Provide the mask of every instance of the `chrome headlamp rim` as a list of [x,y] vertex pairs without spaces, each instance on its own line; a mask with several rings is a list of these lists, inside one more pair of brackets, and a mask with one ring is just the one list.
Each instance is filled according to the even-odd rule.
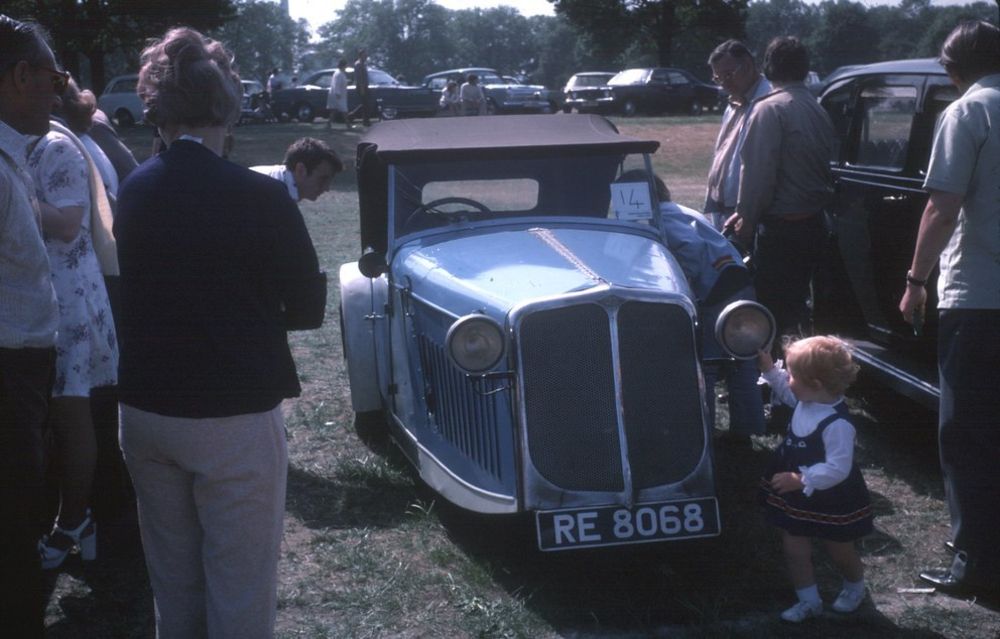
[[[720,314],[715,325],[715,336],[719,345],[727,354],[736,359],[743,360],[755,359],[759,351],[770,349],[776,334],[776,323],[772,314],[767,308],[758,302],[747,300],[738,300],[727,305]],[[756,320],[757,326],[750,326],[751,332],[740,330],[742,326],[734,326],[731,322],[742,319]],[[755,336],[752,332],[753,329],[760,329],[760,334]]]
[[[481,313],[473,313],[458,318],[448,329],[445,339],[445,349],[450,360],[461,370],[467,374],[476,375],[484,373],[494,368],[504,355],[505,349],[504,331],[501,325],[493,318]],[[479,362],[474,363],[467,357],[463,356],[458,348],[463,344],[462,340],[471,336],[470,331],[484,328],[488,330],[486,347],[489,348]]]

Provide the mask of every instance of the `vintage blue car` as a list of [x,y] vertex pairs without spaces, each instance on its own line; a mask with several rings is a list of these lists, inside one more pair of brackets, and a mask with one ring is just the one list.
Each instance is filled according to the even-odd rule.
[[[715,493],[710,430],[706,417],[695,301],[681,267],[661,239],[659,209],[652,183],[618,181],[624,170],[639,168],[649,173],[658,142],[622,136],[608,120],[596,115],[520,116],[390,121],[375,125],[357,147],[362,257],[340,268],[342,334],[357,425],[366,438],[388,433],[431,487],[456,505],[481,513],[534,512],[540,550],[556,550],[716,536],[721,530]],[[738,303],[720,319],[719,330],[746,331],[748,309]]]

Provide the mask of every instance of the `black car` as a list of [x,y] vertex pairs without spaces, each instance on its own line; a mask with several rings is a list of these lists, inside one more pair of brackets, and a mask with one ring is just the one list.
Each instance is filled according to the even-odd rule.
[[[424,88],[403,85],[385,71],[368,66],[368,84],[372,109],[377,109],[381,119],[394,119],[400,117],[423,117],[435,115],[438,107],[438,95]],[[271,109],[275,116],[281,118],[294,118],[302,122],[310,122],[317,116],[328,117],[326,104],[333,73],[337,69],[331,68],[317,71],[296,86],[276,91],[272,98]],[[359,103],[358,95],[354,80],[354,70],[350,67],[346,69],[348,77],[348,109],[353,110]]]
[[[830,212],[832,239],[826,267],[821,270],[816,284],[815,317],[818,331],[839,333],[853,338],[858,359],[882,381],[928,407],[936,409],[939,395],[935,348],[937,329],[936,314],[931,310],[919,331],[904,321],[898,309],[915,244],[920,219],[928,197],[922,186],[929,158],[936,118],[959,94],[938,62],[932,58],[886,62],[843,69],[831,74],[819,99],[834,121],[837,136],[832,164],[836,193]],[[936,308],[936,269],[928,284],[928,309]]]
[[657,67],[659,68],[635,68],[622,71],[609,80],[597,105],[603,110],[629,116],[642,112],[653,114],[668,112],[674,112],[698,115],[705,111],[718,108],[722,103],[722,95],[718,87],[701,81],[683,69]]
[[559,94],[540,85],[526,85],[508,77],[501,76],[495,69],[479,67],[467,67],[437,72],[424,77],[422,84],[439,95],[451,80],[461,86],[470,74],[475,74],[486,99],[486,114],[535,113],[556,113],[561,107],[561,100]]
[[604,89],[608,81],[616,74],[611,72],[580,72],[570,77],[563,90],[563,112],[570,113],[575,108],[579,113],[595,112],[599,111],[599,100],[603,95]]

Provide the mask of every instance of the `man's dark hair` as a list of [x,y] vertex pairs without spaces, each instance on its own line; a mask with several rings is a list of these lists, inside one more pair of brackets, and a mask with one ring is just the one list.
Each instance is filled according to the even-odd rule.
[[6,73],[18,63],[23,60],[33,64],[39,63],[43,49],[40,45],[46,42],[46,34],[38,24],[18,21],[0,13],[0,76]]
[[334,151],[324,142],[315,138],[305,137],[294,141],[287,150],[284,162],[285,167],[291,171],[299,162],[304,165],[309,174],[322,162],[329,162],[333,169],[334,174],[341,172],[344,168],[343,163]]
[[939,60],[946,70],[964,80],[975,80],[984,75],[1000,72],[1000,30],[996,25],[983,21],[968,21],[960,24],[950,33],[942,46]]
[[713,65],[721,59],[727,56],[739,59],[754,61],[753,55],[746,45],[742,42],[734,39],[730,39],[717,46],[712,52],[709,57],[708,64]]
[[808,73],[810,64],[807,50],[797,38],[792,36],[779,36],[771,40],[764,54],[763,67],[764,73],[768,80],[781,83],[804,81]]

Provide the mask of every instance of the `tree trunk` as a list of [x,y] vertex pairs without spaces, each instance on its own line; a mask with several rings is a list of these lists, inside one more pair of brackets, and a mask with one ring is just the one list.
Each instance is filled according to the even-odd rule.
[[654,36],[657,49],[659,64],[661,66],[667,67],[671,66],[672,56],[672,47],[673,37],[677,29],[675,4],[673,0],[663,0],[660,4],[660,9],[659,14],[655,22],[656,26]]

